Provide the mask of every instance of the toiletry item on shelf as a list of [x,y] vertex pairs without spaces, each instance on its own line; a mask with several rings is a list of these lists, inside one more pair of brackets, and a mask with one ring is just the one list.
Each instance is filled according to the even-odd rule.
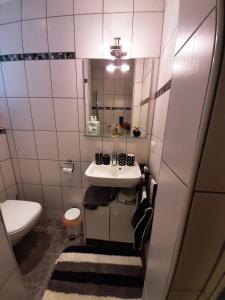
[[88,121],[88,134],[93,136],[97,136],[100,135],[100,122],[98,121],[97,120],[96,116],[91,116],[90,121]]
[[103,157],[103,164],[105,165],[109,165],[110,163],[110,155],[108,154],[104,154]]
[[141,132],[138,127],[135,127],[133,130],[133,137],[140,137],[141,136]]
[[120,128],[125,130],[126,131],[130,131],[131,128],[130,123],[129,123],[125,121],[124,122],[124,117],[122,116],[119,117],[119,122]]
[[103,153],[99,151],[99,153],[98,151],[95,155],[95,163],[98,165],[102,165],[103,163]]
[[65,174],[72,174],[74,170],[74,162],[73,164],[72,160],[69,160],[69,159],[65,161],[62,167],[62,172]]
[[116,124],[112,131],[112,136],[115,137],[122,135],[121,134],[118,128],[118,125]]
[[130,166],[134,166],[135,159],[135,155],[130,153],[131,154],[127,154],[127,165]]
[[126,154],[124,153],[120,153],[118,156],[118,164],[121,166],[125,166],[126,164]]

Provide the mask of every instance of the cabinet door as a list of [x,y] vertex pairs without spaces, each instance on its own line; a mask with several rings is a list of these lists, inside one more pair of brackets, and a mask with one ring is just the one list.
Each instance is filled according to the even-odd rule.
[[109,240],[109,207],[99,207],[95,210],[89,210],[85,209],[85,218],[86,234],[86,238],[96,239],[103,240]]
[[131,220],[135,207],[133,206],[123,205],[125,206],[115,207],[111,207],[110,210],[110,240],[113,241],[123,242],[132,243],[134,242],[134,233],[133,228],[131,224]]

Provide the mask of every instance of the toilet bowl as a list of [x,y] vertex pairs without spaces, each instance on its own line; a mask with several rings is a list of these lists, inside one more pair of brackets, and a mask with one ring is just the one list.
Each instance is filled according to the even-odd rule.
[[12,245],[16,245],[33,227],[39,219],[42,211],[42,207],[39,203],[27,201],[19,200],[7,200],[0,204],[2,214],[6,229],[10,240]]

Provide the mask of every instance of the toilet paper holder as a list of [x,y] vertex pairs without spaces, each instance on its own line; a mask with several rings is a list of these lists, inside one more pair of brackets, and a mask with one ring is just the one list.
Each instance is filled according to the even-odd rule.
[[66,174],[72,174],[74,170],[74,165],[73,161],[68,159],[69,160],[67,160],[63,162],[63,166],[60,168],[62,168],[62,172]]

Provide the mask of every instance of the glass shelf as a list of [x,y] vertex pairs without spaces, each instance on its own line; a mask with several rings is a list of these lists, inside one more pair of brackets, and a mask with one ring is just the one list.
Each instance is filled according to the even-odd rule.
[[103,134],[97,135],[93,136],[95,135],[91,135],[87,133],[84,133],[83,136],[88,137],[94,138],[99,137],[103,137],[117,139],[122,139],[127,138],[136,140],[139,139],[146,139],[146,135],[141,136],[139,137],[135,137],[129,134],[126,135],[126,134],[115,136]]

